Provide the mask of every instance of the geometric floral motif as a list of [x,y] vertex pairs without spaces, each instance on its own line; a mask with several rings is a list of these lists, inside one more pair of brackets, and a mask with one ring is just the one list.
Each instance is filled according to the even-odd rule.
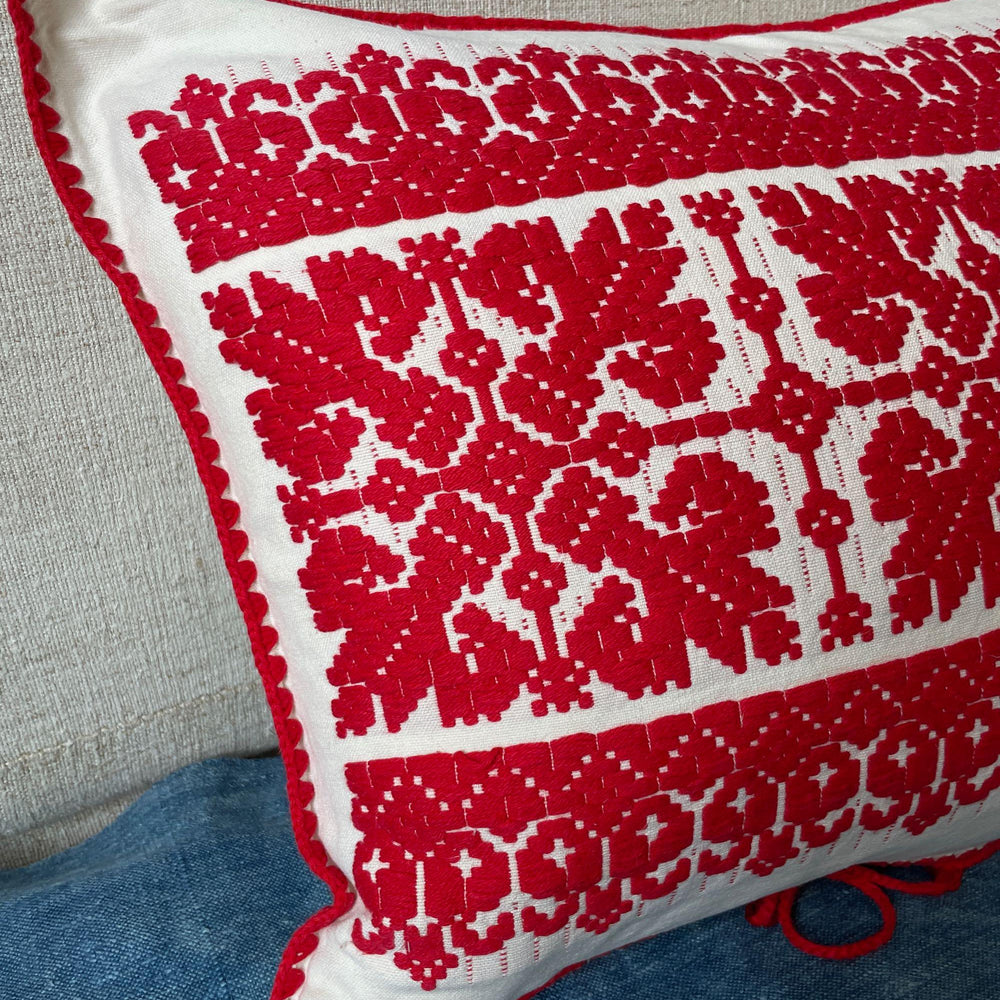
[[[165,203],[177,206],[176,224],[196,271],[264,246],[284,245],[302,238],[448,214],[457,215],[594,191],[649,187],[671,178],[812,164],[829,169],[859,160],[966,153],[1000,147],[997,123],[976,109],[997,106],[997,36],[911,37],[882,55],[791,48],[781,60],[722,59],[661,43],[658,51],[568,54],[540,44],[460,65],[437,57],[410,62],[364,43],[339,66],[305,72],[292,85],[264,78],[229,85],[191,74],[168,110],[139,111],[129,118],[148,170]],[[908,206],[896,201],[901,226],[920,222],[919,195]],[[844,268],[858,262],[848,253]],[[879,234],[886,247],[892,234]]]
[[[834,421],[865,437],[858,461],[874,523],[902,527],[883,572],[893,591],[865,590],[891,610],[893,631],[949,618],[979,573],[987,608],[997,601],[996,567],[982,557],[996,545],[994,484],[1000,476],[994,354],[983,350],[979,315],[994,316],[990,296],[963,284],[943,310],[944,281],[930,273],[926,295],[917,278],[927,272],[895,243],[864,247],[861,235],[918,215],[891,207],[889,188],[903,201],[932,183],[947,206],[920,210],[925,231],[952,231],[964,260],[981,250],[961,212],[970,178],[981,194],[989,179],[972,167],[952,182],[926,172],[892,184],[859,177],[840,181],[846,203],[805,187],[749,189],[762,214],[753,244],[766,233],[820,269],[833,269],[831,220],[853,219],[854,204],[881,216],[847,226],[858,273],[871,271],[879,247],[907,280],[865,289],[848,270],[831,270],[823,299],[805,297],[819,342],[835,340],[823,319],[855,308],[868,315],[907,317],[893,369],[842,380],[809,372],[781,291],[754,273],[740,235],[747,222],[729,190],[682,198],[698,233],[712,233],[732,269],[724,304],[684,296],[685,275],[713,240],[690,246],[682,220],[659,200],[628,206],[618,218],[597,208],[573,242],[564,242],[551,218],[496,224],[468,245],[455,229],[402,241],[398,260],[359,250],[306,261],[312,294],[254,271],[247,290],[226,284],[204,297],[225,358],[268,382],[246,400],[267,455],[295,477],[280,493],[293,538],[312,541],[301,579],[321,630],[348,630],[329,670],[339,734],[365,733],[381,718],[395,732],[432,691],[444,725],[498,719],[527,691],[535,715],[593,705],[593,685],[601,681],[633,698],[691,686],[690,644],[737,673],[811,654],[872,640],[873,605],[848,582],[857,579],[856,506],[830,472],[828,437]],[[733,378],[719,323],[761,343],[768,361],[757,371],[739,370],[744,387],[719,406],[719,370]],[[754,555],[808,542],[823,556],[828,580],[791,578],[767,572]],[[770,439],[787,482],[764,481],[728,453],[727,437]],[[794,536],[782,542],[772,504],[793,475],[802,483]],[[506,624],[481,597],[494,577],[535,627]],[[364,483],[350,481],[361,440],[372,430],[386,451]],[[408,539],[394,548],[356,516],[373,507]],[[415,345],[430,324],[442,324],[438,355],[413,368]],[[956,427],[948,432],[904,402],[917,391]],[[561,592],[583,577],[591,599],[558,616]],[[794,596],[805,588],[824,599],[812,623],[804,621]],[[962,324],[913,323],[919,303]],[[933,334],[909,369],[898,362],[904,343],[924,343]],[[907,247],[926,258],[928,241],[913,229]],[[376,639],[367,628],[374,610],[386,627]],[[874,402],[893,408],[871,421],[866,414]],[[630,416],[613,406],[631,390]],[[800,292],[818,286],[811,274],[798,280]],[[482,328],[516,330],[518,335],[488,336]],[[838,288],[862,299],[841,305]]]
[[[930,268],[928,246],[947,228],[963,261],[985,260],[997,241],[961,211],[967,184],[997,183],[972,167],[947,184],[930,175],[842,179],[838,199],[802,185],[744,192],[705,190],[668,210],[659,198],[592,212],[573,241],[548,216],[494,224],[476,239],[453,229],[401,240],[399,256],[339,251],[304,262],[310,290],[252,271],[246,289],[225,283],[204,297],[225,358],[266,382],[246,400],[267,455],[293,477],[280,493],[292,536],[310,547],[300,578],[320,630],[344,633],[328,669],[338,736],[399,732],[429,695],[444,727],[499,722],[525,695],[535,716],[591,709],[602,684],[633,699],[690,688],[694,655],[740,675],[872,641],[880,617],[897,633],[950,619],[978,578],[987,609],[999,598],[996,482],[1000,481],[1000,369],[985,341],[999,314],[994,294]],[[931,704],[944,684],[971,685],[965,654],[975,652],[984,684],[996,661],[974,642],[811,685],[601,733],[487,752],[394,759],[347,765],[359,840],[352,876],[367,915],[355,922],[352,941],[362,953],[387,956],[427,990],[471,957],[499,953],[514,935],[599,934],[644,905],[711,875],[766,876],[808,850],[833,844],[850,829],[921,831],[998,786],[997,697],[962,688],[962,711],[939,718]],[[797,282],[817,339],[849,356],[842,378],[811,366],[783,293],[768,276],[765,235],[813,269]],[[798,489],[794,519],[779,526],[774,506],[787,486],[728,445],[751,436]],[[684,276],[703,254],[730,264],[719,301],[685,295]],[[867,541],[856,529],[861,516],[893,535],[879,578],[856,590]],[[720,371],[732,377],[734,344],[758,341],[765,358],[735,389],[720,389]],[[829,447],[835,424],[862,437],[854,467],[838,474]],[[767,554],[810,545],[827,571],[803,577],[799,561],[761,562]],[[949,196],[910,212],[913,191],[933,183]],[[365,439],[381,453],[368,477],[353,477]],[[755,259],[740,238],[756,204]],[[430,338],[436,352],[415,368],[418,345]],[[938,760],[959,761],[953,778],[938,774]],[[868,212],[838,240],[833,226]],[[844,489],[844,475],[864,482],[864,496]],[[802,592],[822,598],[809,621]],[[684,211],[702,242],[691,246]],[[396,531],[379,530],[371,509]]]
[[[910,38],[880,53],[801,48],[754,62],[650,42],[642,52],[571,52],[529,43],[509,52],[414,58],[360,43],[347,58],[282,79],[221,82],[193,73],[168,109],[138,111],[129,120],[147,171],[176,225],[223,359],[257,380],[244,405],[264,456],[281,478],[274,499],[298,554],[298,581],[323,645],[333,731],[352,809],[353,878],[361,904],[350,941],[428,990],[527,935],[535,944],[601,934],[661,899],[682,899],[714,878],[761,883],[791,861],[875,832],[919,834],[1000,787],[999,633],[979,627],[1000,598],[1000,354],[1000,169],[981,154],[1000,148],[1000,34]],[[468,750],[415,754],[445,729]],[[512,738],[511,722],[540,728]],[[895,636],[897,658],[875,643]],[[351,741],[375,740],[371,757]]]
[[[673,894],[690,878],[742,871],[764,877],[808,848],[826,847],[849,829],[883,830],[902,820],[903,829],[917,835],[961,805],[980,802],[1000,785],[1000,631],[970,642],[787,691],[717,705],[645,724],[455,756],[444,753],[350,764],[346,776],[354,797],[353,822],[363,836],[354,861],[354,882],[368,913],[354,924],[353,941],[363,953],[387,954],[425,988],[432,988],[463,956],[498,952],[517,931],[547,937],[570,927],[598,934],[647,902]],[[518,910],[509,904],[519,890],[528,901]],[[973,762],[970,773],[957,762]]]

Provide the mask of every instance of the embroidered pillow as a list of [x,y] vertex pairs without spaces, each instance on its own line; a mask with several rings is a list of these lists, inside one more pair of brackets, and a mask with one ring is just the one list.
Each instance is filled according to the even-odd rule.
[[858,864],[954,855],[1000,837],[1000,617],[999,613],[1000,354],[1000,18],[993,0],[899,3],[811,24],[693,33],[355,14],[269,0],[12,0],[39,147],[79,231],[117,286],[192,442],[279,730],[300,848],[335,897],[292,941],[275,988],[276,997],[400,998],[426,991],[490,1000],[521,998],[577,962],[617,946]]

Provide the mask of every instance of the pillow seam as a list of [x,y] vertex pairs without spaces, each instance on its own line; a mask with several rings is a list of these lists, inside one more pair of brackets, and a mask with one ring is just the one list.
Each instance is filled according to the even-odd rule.
[[565,19],[549,20],[544,19],[471,15],[437,15],[423,12],[405,13],[360,10],[342,7],[331,7],[306,0],[261,0],[267,2],[396,27],[417,30],[473,30],[479,28],[506,30],[598,31],[649,35],[669,39],[717,40],[731,36],[797,30],[830,31],[926,6],[942,3],[947,0],[884,0],[855,10],[814,19],[778,23],[738,24],[669,29],[637,25],[612,25],[596,22],[579,22]]

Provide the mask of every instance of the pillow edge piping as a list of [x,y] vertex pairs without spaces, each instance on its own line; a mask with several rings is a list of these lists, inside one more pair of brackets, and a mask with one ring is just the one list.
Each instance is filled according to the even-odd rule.
[[659,28],[640,25],[617,25],[595,22],[473,15],[439,15],[427,12],[406,13],[362,10],[346,7],[331,7],[306,0],[258,0],[262,2],[336,15],[387,26],[418,30],[505,30],[586,31],[650,35],[665,39],[716,40],[741,35],[794,31],[813,31],[826,32],[891,16],[911,10],[946,3],[950,0],[881,0],[857,9],[811,19],[777,23],[742,24],[737,23],[679,28]]
[[138,278],[124,267],[122,250],[107,240],[109,227],[105,220],[88,212],[95,200],[81,184],[82,173],[63,158],[70,144],[58,130],[60,115],[45,99],[52,87],[38,68],[44,53],[33,37],[36,23],[27,8],[28,0],[7,0],[6,6],[14,28],[23,95],[33,138],[56,194],[78,236],[115,287],[130,320],[172,406],[183,431],[205,493],[230,581],[248,633],[253,656],[274,723],[285,772],[292,828],[298,850],[312,872],[331,889],[332,903],[315,913],[294,931],[280,958],[270,1000],[289,1000],[306,980],[301,965],[319,944],[315,933],[347,912],[355,900],[346,874],[333,864],[315,833],[319,819],[311,806],[315,789],[303,776],[309,765],[308,753],[302,745],[303,727],[292,715],[294,703],[290,689],[280,687],[288,669],[283,658],[276,652],[277,632],[265,622],[269,609],[266,598],[252,586],[258,572],[248,552],[248,537],[238,528],[239,504],[224,496],[230,476],[218,461],[219,447],[202,412],[196,391],[184,382],[185,372],[180,360],[168,354],[173,342],[168,331],[159,325],[156,308],[144,298]]

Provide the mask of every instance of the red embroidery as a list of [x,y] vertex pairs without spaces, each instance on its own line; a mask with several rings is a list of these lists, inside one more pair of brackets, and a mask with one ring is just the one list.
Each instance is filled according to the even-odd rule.
[[[964,356],[978,354],[992,319],[987,297],[962,285],[955,277],[931,266],[934,248],[943,226],[951,226],[966,245],[972,243],[956,209],[960,199],[958,187],[946,181],[943,170],[902,173],[903,185],[872,177],[840,181],[848,204],[798,184],[794,194],[772,186],[765,191],[752,189],[764,213],[778,225],[773,238],[821,269],[821,273],[801,279],[798,284],[819,335],[868,364],[897,360],[914,312],[899,299],[919,309],[924,326]],[[999,189],[997,168],[972,169],[963,178],[961,198],[964,212],[972,189],[980,188],[980,197],[995,197]],[[984,249],[971,246],[963,254],[966,262],[989,258]]]
[[991,384],[975,383],[970,392],[958,429],[968,443],[963,456],[958,459],[958,444],[911,407],[881,417],[860,463],[875,518],[882,522],[904,521],[905,525],[884,567],[887,578],[899,581],[891,601],[893,632],[901,632],[906,625],[919,626],[933,612],[936,601],[942,621],[949,619],[979,572],[987,607],[993,607],[1000,596],[1000,565],[994,555],[1000,551],[1000,534],[997,530],[996,482],[1000,482],[1000,394]]
[[[376,258],[351,271],[356,254],[306,262],[315,297],[252,275],[250,295],[227,286],[205,297],[227,358],[267,379],[270,407],[286,388],[293,416],[258,426],[279,464],[286,444],[271,428],[316,429],[337,440],[337,467],[349,463],[362,433],[346,422],[355,417],[408,458],[381,458],[360,490],[315,491],[304,477],[284,494],[293,536],[314,540],[302,579],[321,630],[347,630],[329,671],[340,735],[400,727],[432,690],[444,725],[498,720],[527,691],[535,714],[591,707],[598,682],[636,698],[691,685],[689,643],[737,673],[790,661],[802,655],[801,616],[792,588],[751,560],[782,545],[769,484],[728,456],[729,435],[758,434],[779,461],[798,464],[797,536],[820,551],[828,577],[806,579],[808,590],[828,594],[816,621],[811,654],[874,639],[873,606],[846,583],[857,505],[823,467],[833,427],[852,411],[883,403],[856,461],[876,523],[902,526],[884,567],[883,615],[897,632],[950,617],[978,577],[987,607],[998,600],[995,484],[1000,478],[1000,370],[979,326],[997,305],[994,289],[977,284],[992,258],[971,234],[989,229],[963,205],[998,176],[974,168],[952,183],[937,174],[902,175],[898,186],[863,178],[840,183],[848,204],[804,187],[750,192],[775,239],[833,280],[809,300],[812,276],[799,280],[819,335],[864,365],[898,363],[917,309],[924,311],[926,344],[914,364],[839,381],[786,358],[797,336],[782,291],[752,269],[744,238],[748,216],[731,191],[703,192],[680,203],[732,268],[722,292],[736,329],[757,340],[767,357],[748,396],[732,390],[726,409],[712,380],[726,359],[707,301],[671,298],[690,261],[662,202],[629,206],[617,220],[601,208],[570,246],[548,219],[496,225],[472,243],[453,230],[402,241],[399,264]],[[480,752],[378,760],[346,767],[360,839],[354,862],[355,885],[369,913],[354,924],[353,941],[365,953],[386,955],[428,991],[473,956],[495,954],[517,934],[601,933],[651,900],[689,891],[697,878],[766,876],[807,851],[835,844],[851,830],[920,832],[1000,787],[1000,718],[994,681],[1000,632],[803,687],[706,707],[646,725]],[[446,383],[410,368],[413,402],[397,381],[420,324],[442,320],[439,363],[455,384],[446,413],[454,420],[416,445],[415,427],[429,428]],[[397,550],[334,513],[334,497],[348,514],[369,506],[410,532]],[[966,285],[951,286],[931,265],[926,245],[948,227]],[[845,309],[879,321],[884,338],[875,349],[832,332]],[[892,247],[836,227],[858,204],[867,206],[862,228],[900,221]],[[533,626],[529,633],[474,598],[497,583]],[[619,383],[650,404],[641,414],[602,410],[601,396]],[[581,571],[590,576],[581,610],[557,629],[554,612]],[[839,290],[884,253],[895,279]],[[902,211],[912,191],[945,191],[916,222]],[[918,395],[948,416],[949,433],[905,401]],[[513,324],[520,338],[486,336],[489,313]],[[394,407],[364,382],[383,373],[397,394]],[[297,399],[341,421],[312,426]],[[676,417],[677,408],[711,400],[714,408]],[[637,481],[656,476],[641,510]],[[406,273],[411,306],[395,292]],[[814,249],[838,245],[838,262]],[[399,425],[396,445],[381,424]],[[677,449],[699,439],[705,450]]]
[[[364,733],[381,719],[394,732],[432,691],[444,725],[498,719],[526,691],[536,714],[590,706],[601,683],[635,698],[691,685],[689,643],[737,673],[800,657],[804,639],[813,654],[872,640],[875,596],[897,631],[950,617],[980,573],[987,607],[995,605],[1000,584],[984,555],[997,545],[991,497],[1000,472],[995,356],[969,357],[982,347],[978,316],[997,295],[959,287],[952,315],[912,368],[839,383],[785,358],[799,336],[778,287],[751,271],[746,212],[726,189],[680,199],[698,229],[715,241],[733,271],[714,312],[759,341],[768,359],[748,397],[729,390],[730,403],[690,417],[671,418],[678,407],[702,401],[725,358],[707,300],[675,297],[694,256],[682,246],[662,202],[628,206],[617,219],[601,208],[566,245],[550,219],[495,225],[467,247],[456,230],[401,241],[399,263],[363,250],[305,262],[313,295],[253,272],[248,291],[226,285],[205,297],[226,358],[268,381],[246,401],[267,454],[294,478],[278,491],[294,538],[312,545],[301,579],[322,631],[348,630],[329,670],[339,734]],[[750,190],[762,214],[751,232],[767,231],[818,269],[835,267],[829,246],[875,279],[859,286],[857,272],[831,270],[814,333],[831,341],[827,321],[849,309],[887,317],[903,295],[943,315],[943,274],[921,264],[946,225],[956,238],[958,259],[988,261],[960,207],[1000,176],[976,168],[952,182],[937,172],[903,175],[899,185],[868,177],[840,182],[849,204],[805,188]],[[859,465],[877,523],[903,525],[884,572],[893,592],[852,590],[864,552],[853,536],[856,511],[829,469],[828,437],[853,409],[912,397],[915,391],[954,414],[952,437],[907,405],[854,427],[868,438]],[[784,545],[807,543],[819,550],[828,573],[777,579],[754,558],[783,544],[772,505],[789,481],[766,482],[729,456],[729,441],[749,432],[781,462],[798,466],[797,532]],[[363,482],[344,476],[367,426],[388,448]],[[395,548],[360,526],[337,526],[366,505],[406,531]],[[442,376],[412,366],[415,338],[426,323],[438,324]],[[640,419],[598,403],[620,384],[649,402]],[[523,615],[521,630],[480,595],[494,578]],[[824,597],[806,637],[794,590]],[[571,582],[585,579],[589,595],[569,614],[557,607]],[[521,339],[487,337],[480,325],[513,322]],[[912,191],[938,192],[914,224]],[[868,230],[889,230],[894,221],[909,255]],[[688,454],[676,448],[699,438],[707,449]]]
[[[256,248],[349,229],[535,201],[717,172],[813,164],[829,168],[857,160],[989,150],[1000,148],[1000,126],[993,111],[1000,102],[1000,47],[995,36],[912,39],[880,55],[799,50],[761,62],[710,58],[698,52],[674,48],[636,56],[576,55],[530,44],[515,56],[489,56],[465,68],[440,59],[403,60],[365,44],[340,68],[308,71],[292,86],[260,79],[229,86],[192,75],[168,111],[142,111],[130,118],[135,136],[146,139],[141,153],[165,203],[177,205],[176,223],[196,271]],[[867,327],[829,320],[831,340],[853,340],[869,356],[893,354],[905,319],[892,308],[888,314],[871,313]],[[815,281],[809,299],[845,286]],[[868,230],[870,239],[890,240],[890,232]],[[858,262],[845,259],[840,269],[855,270]]]
[[[880,830],[893,827],[917,834],[961,805],[981,801],[1000,784],[999,631],[975,640],[808,685],[609,731],[471,753],[429,755],[349,764],[345,772],[354,799],[352,819],[362,838],[354,857],[353,879],[368,913],[354,924],[353,941],[366,954],[393,954],[396,964],[429,990],[464,957],[498,952],[517,932],[546,937],[561,931],[599,933],[650,900],[696,891],[697,875],[765,876],[810,849],[834,843],[849,829]],[[528,904],[510,908],[519,892]],[[948,761],[940,777],[937,761]]]
[[[782,609],[792,603],[792,591],[747,558],[779,543],[766,486],[715,453],[678,457],[644,523],[635,496],[576,462],[592,457],[613,476],[634,476],[650,455],[657,430],[616,412],[589,415],[605,387],[597,375],[606,355],[614,353],[607,371],[665,408],[699,399],[723,354],[703,301],[665,302],[686,257],[659,202],[626,208],[617,227],[607,210],[599,210],[570,249],[564,248],[550,220],[493,228],[466,252],[454,232],[404,242],[401,266],[361,251],[306,262],[316,299],[255,272],[247,292],[226,285],[206,297],[213,325],[225,333],[222,354],[272,384],[247,398],[267,454],[297,478],[279,491],[294,538],[314,540],[302,579],[321,630],[349,630],[329,669],[339,733],[364,732],[376,721],[375,698],[390,732],[398,729],[432,688],[445,725],[497,718],[526,690],[536,714],[593,704],[592,677],[633,697],[689,685],[688,640],[739,673],[754,659],[770,664],[801,655],[797,625]],[[443,304],[451,327],[439,356],[467,390],[463,393],[412,367],[404,380],[387,361],[402,362],[400,342],[411,343],[435,300]],[[320,479],[340,479],[366,423],[355,414],[368,411],[378,438],[405,451],[416,467],[385,457],[360,489],[320,490]],[[470,325],[459,291],[517,322],[528,336],[517,358]],[[505,593],[533,619],[538,646],[473,602],[505,558],[513,558],[499,574]],[[336,527],[337,520],[367,504],[397,523],[415,522],[405,559],[358,527]],[[551,612],[574,564],[593,574],[593,599],[557,630]],[[692,362],[676,383],[629,377],[653,346],[677,369],[680,352]],[[458,446],[475,411],[480,426]],[[534,431],[518,430],[501,407]],[[373,613],[384,626],[376,637],[370,628]]]

